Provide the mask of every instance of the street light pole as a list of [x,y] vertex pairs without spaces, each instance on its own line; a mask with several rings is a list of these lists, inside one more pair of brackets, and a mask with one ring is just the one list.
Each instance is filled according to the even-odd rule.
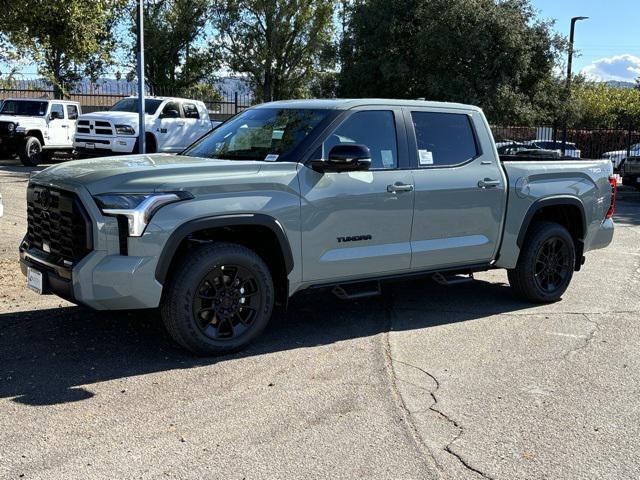
[[137,63],[138,89],[138,103],[139,123],[138,142],[140,154],[144,154],[146,150],[145,141],[145,85],[144,62],[144,0],[137,0],[137,44],[138,48]]
[[[589,19],[589,17],[580,16],[578,17],[573,17],[571,20],[569,46],[567,70],[566,92],[567,106],[571,96],[572,68],[572,62],[574,50],[574,44],[575,26],[577,21]],[[563,131],[562,154],[563,157],[566,151],[567,137],[567,117],[566,119],[567,112],[565,112],[565,118]]]

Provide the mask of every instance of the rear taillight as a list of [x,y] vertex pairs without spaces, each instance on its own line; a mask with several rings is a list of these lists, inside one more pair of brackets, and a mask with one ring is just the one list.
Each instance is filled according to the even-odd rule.
[[608,219],[612,218],[615,212],[616,201],[617,191],[617,180],[615,176],[609,176],[609,182],[611,186],[611,202],[605,218]]

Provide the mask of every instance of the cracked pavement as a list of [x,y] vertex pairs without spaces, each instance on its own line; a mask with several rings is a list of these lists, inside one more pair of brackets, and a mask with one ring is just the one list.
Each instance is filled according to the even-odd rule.
[[17,243],[24,231],[25,168],[0,160],[0,190],[6,209],[0,224],[0,478],[50,479],[165,478],[196,479],[358,478],[421,479],[630,479],[640,477],[640,411],[637,400],[640,387],[640,332],[638,325],[640,266],[640,192],[622,192],[613,246],[588,254],[585,269],[577,274],[562,302],[538,307],[520,302],[512,297],[503,271],[478,274],[474,283],[448,287],[417,279],[386,285],[383,297],[354,302],[337,301],[327,292],[307,292],[295,298],[289,311],[276,317],[263,337],[245,352],[218,359],[195,359],[171,345],[154,313],[95,313],[50,296],[40,297],[26,290],[15,259]]

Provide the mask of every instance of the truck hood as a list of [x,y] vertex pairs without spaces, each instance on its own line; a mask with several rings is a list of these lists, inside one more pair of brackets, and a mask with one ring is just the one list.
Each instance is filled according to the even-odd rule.
[[[102,111],[88,114],[84,114],[79,117],[80,120],[97,120],[110,121],[115,124],[124,124],[133,126],[137,126],[138,122],[138,114],[130,112],[110,111]],[[150,121],[153,117],[153,115],[145,115],[145,120]]]
[[223,186],[241,182],[243,178],[255,176],[264,166],[264,162],[248,161],[221,160],[165,154],[154,154],[150,155],[134,155],[115,157],[107,157],[67,162],[50,167],[32,176],[32,180],[40,184],[63,187],[84,187],[93,195],[103,193],[146,193],[160,191],[172,191],[187,190],[195,194],[202,189],[210,190],[213,185]]
[[10,122],[19,124],[21,126],[39,126],[46,125],[46,121],[44,117],[9,115],[0,115],[0,122]]

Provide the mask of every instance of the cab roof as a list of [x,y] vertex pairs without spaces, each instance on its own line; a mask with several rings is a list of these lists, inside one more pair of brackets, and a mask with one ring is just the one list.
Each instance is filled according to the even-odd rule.
[[63,100],[54,99],[48,98],[35,98],[22,97],[18,98],[10,98],[0,99],[0,102],[9,101],[32,101],[53,102],[67,104],[79,104],[79,101]]
[[419,100],[377,99],[322,99],[300,100],[290,100],[270,102],[260,105],[254,108],[275,108],[320,109],[348,110],[353,108],[371,106],[392,107],[450,108],[471,111],[482,111],[479,107],[457,103],[439,102]]

